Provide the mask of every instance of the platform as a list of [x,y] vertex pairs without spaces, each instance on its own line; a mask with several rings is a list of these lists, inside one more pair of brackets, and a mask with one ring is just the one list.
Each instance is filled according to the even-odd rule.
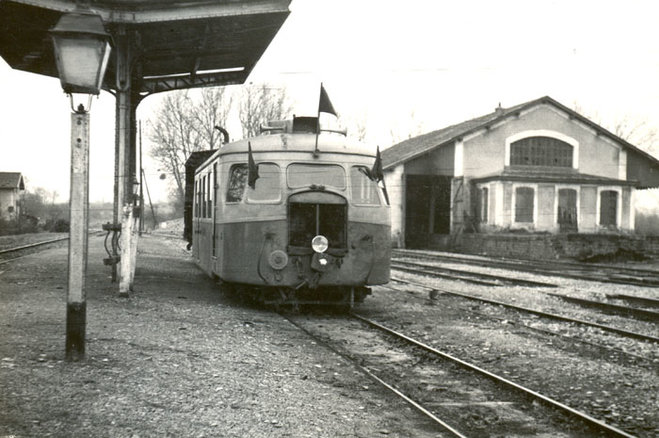
[[193,265],[180,239],[144,236],[140,241],[134,291],[129,298],[118,298],[107,267],[103,265],[102,237],[91,237],[88,273],[86,360],[76,363],[64,362],[67,251],[66,244],[0,266],[0,431],[0,436],[124,437],[165,436],[277,437],[404,436],[418,418],[408,407],[394,400],[343,359],[316,344],[277,313],[240,304],[224,294],[215,283]]

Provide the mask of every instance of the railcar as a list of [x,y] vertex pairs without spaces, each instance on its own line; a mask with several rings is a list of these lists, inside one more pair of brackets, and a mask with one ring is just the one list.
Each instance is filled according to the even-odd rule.
[[315,117],[296,117],[291,120],[270,123],[261,135],[223,145],[198,165],[193,161],[194,183],[189,186],[186,227],[195,263],[210,276],[219,278],[223,285],[265,303],[333,303],[350,307],[370,293],[369,286],[387,283],[389,279],[391,246],[389,205],[379,166],[379,154],[362,144],[348,140],[344,132],[321,130]]

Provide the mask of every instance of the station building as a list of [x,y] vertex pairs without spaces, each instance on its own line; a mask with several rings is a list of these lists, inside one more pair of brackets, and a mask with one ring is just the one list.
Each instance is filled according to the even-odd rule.
[[382,151],[382,160],[386,184],[391,198],[392,230],[395,246],[413,248],[435,247],[442,249],[455,243],[459,236],[467,234],[491,235],[500,234],[628,234],[634,231],[634,199],[636,190],[659,187],[659,161],[616,135],[549,97],[544,97],[509,108],[498,108],[492,113],[403,141]]
[[15,221],[20,217],[21,197],[25,190],[25,185],[23,177],[20,172],[0,172],[0,219],[10,221]]

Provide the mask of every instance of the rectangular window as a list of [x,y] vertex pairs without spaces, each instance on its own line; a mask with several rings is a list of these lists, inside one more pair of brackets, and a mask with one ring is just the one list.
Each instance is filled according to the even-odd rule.
[[211,218],[212,216],[212,200],[211,181],[212,179],[210,173],[207,178],[207,191],[206,195],[207,211],[207,218]]
[[235,164],[230,168],[229,180],[227,189],[226,202],[241,202],[247,185],[248,171],[248,164]]
[[258,163],[258,173],[259,177],[255,182],[254,189],[248,188],[247,191],[247,201],[257,203],[261,202],[266,203],[279,202],[281,198],[281,171],[279,166],[273,163]]
[[370,179],[367,175],[367,168],[363,166],[353,166],[350,170],[350,188],[352,201],[354,204],[369,205],[380,205],[380,200],[378,194],[378,188],[376,182]]
[[194,216],[195,218],[199,217],[199,204],[200,206],[199,199],[199,182],[197,179],[194,184]]
[[529,187],[518,187],[515,191],[515,222],[529,223],[533,223],[534,199],[534,189]]
[[297,188],[308,187],[312,185],[321,186],[328,186],[340,189],[345,189],[346,185],[346,177],[344,169],[340,166],[336,165],[296,164],[290,164],[287,169],[287,179],[289,188]]
[[203,176],[201,182],[201,193],[200,197],[201,209],[201,213],[200,217],[205,218],[206,216],[206,201],[205,203],[206,195],[206,176]]
[[600,193],[600,225],[615,228],[617,225],[617,207],[618,193],[615,191],[607,190]]
[[218,186],[218,164],[216,161],[213,166],[213,199],[216,200],[216,193]]
[[485,187],[481,189],[481,215],[480,215],[482,224],[483,223],[487,223],[488,221],[489,198],[489,188]]

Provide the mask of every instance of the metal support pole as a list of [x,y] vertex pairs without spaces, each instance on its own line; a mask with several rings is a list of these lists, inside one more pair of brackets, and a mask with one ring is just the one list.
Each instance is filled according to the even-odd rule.
[[78,111],[71,114],[71,170],[70,193],[70,219],[68,269],[67,312],[66,325],[66,361],[75,361],[85,359],[86,307],[85,279],[86,273],[88,249],[89,165],[89,114],[81,106]]
[[144,170],[142,170],[143,181],[147,192],[147,196],[149,201],[150,207],[152,213],[153,225],[153,229],[157,228],[158,221],[157,220],[152,202],[150,196],[150,194],[146,177]]

